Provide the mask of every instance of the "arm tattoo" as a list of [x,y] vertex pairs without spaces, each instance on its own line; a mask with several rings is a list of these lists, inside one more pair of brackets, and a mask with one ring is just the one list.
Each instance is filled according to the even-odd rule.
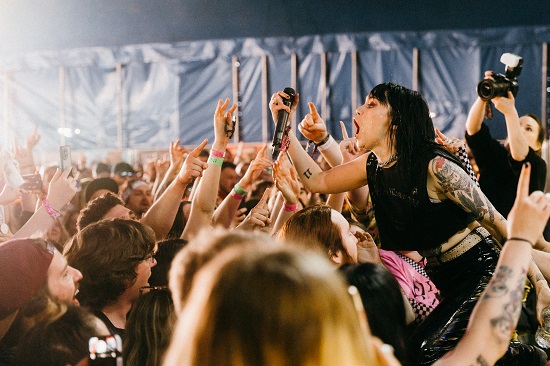
[[517,279],[517,284],[510,289],[507,284],[514,278],[514,272],[512,268],[507,266],[500,266],[487,286],[485,293],[480,301],[485,301],[489,299],[500,299],[502,304],[502,309],[501,314],[490,319],[490,323],[492,328],[493,334],[500,343],[509,342],[516,325],[521,308],[521,301],[523,297],[526,270],[523,270],[521,275]]
[[473,214],[474,219],[481,221],[488,218],[491,222],[495,222],[495,210],[493,206],[463,169],[439,155],[431,161],[433,173],[437,179],[440,186],[445,194],[451,196],[455,200],[468,212]]
[[307,169],[305,169],[307,170],[303,172],[305,173],[303,173],[305,178],[308,179],[312,176],[312,174],[309,168]]

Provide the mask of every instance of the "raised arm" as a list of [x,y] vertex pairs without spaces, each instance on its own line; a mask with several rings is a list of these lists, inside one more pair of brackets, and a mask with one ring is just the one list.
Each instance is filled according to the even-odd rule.
[[495,97],[492,101],[498,111],[504,114],[506,123],[510,152],[512,158],[517,161],[521,162],[526,158],[529,152],[529,144],[524,134],[520,125],[518,113],[515,106],[515,99],[511,91],[508,91],[508,97]]
[[141,222],[150,226],[155,232],[157,240],[164,239],[170,230],[177,214],[184,193],[187,186],[193,179],[202,175],[202,171],[208,166],[199,159],[199,155],[207,142],[206,138],[202,143],[195,148],[187,157],[183,163],[177,175],[162,194],[152,205],[141,220]]
[[[268,145],[263,145],[258,152],[254,160],[252,160],[249,167],[244,175],[237,184],[238,187],[235,187],[231,193],[227,195],[220,205],[215,210],[213,216],[213,224],[220,224],[228,228],[230,225],[237,211],[245,193],[242,193],[249,190],[253,184],[267,168],[271,166],[271,161],[265,154]],[[239,193],[235,191],[239,189]]]
[[276,187],[279,190],[283,200],[283,204],[280,208],[277,213],[273,213],[272,217],[275,223],[272,229],[272,235],[276,234],[290,216],[292,216],[298,209],[298,199],[300,192],[300,185],[298,181],[297,172],[290,162],[286,154],[280,154],[273,168],[273,175]]
[[208,167],[201,178],[194,196],[192,202],[190,215],[185,228],[182,234],[182,238],[187,239],[194,235],[203,228],[211,223],[213,213],[215,209],[222,164],[227,145],[232,137],[234,129],[234,122],[232,119],[232,115],[238,105],[234,104],[230,107],[230,99],[219,100],[213,117],[214,127],[215,139],[210,152],[210,156],[208,160]]
[[[302,147],[299,141],[291,130],[289,136],[290,142],[288,152],[295,167],[304,185],[309,191],[317,193],[336,193],[345,192],[362,186],[367,183],[366,174],[366,161],[368,154],[363,155],[347,164],[341,165],[323,172],[317,164],[307,153]],[[281,95],[287,98],[286,94],[282,92],[278,92],[273,95],[269,104],[275,121],[280,110],[284,109],[291,113],[295,110],[297,99],[292,107],[288,107],[283,104]],[[346,180],[341,178],[346,176]]]
[[[478,132],[481,128],[482,123],[484,119],[486,104],[487,103],[478,97],[477,98],[471,108],[470,108],[466,122],[466,131],[469,135],[473,135]],[[485,78],[492,78],[492,71],[485,71]]]
[[25,238],[30,237],[38,233],[45,233],[49,227],[53,224],[54,220],[60,217],[62,208],[69,203],[76,193],[76,182],[69,174],[72,168],[68,167],[62,172],[59,170],[55,173],[50,182],[46,198],[38,209],[24,225],[14,234],[13,238]]
[[[519,318],[526,274],[530,263],[533,244],[541,234],[550,215],[550,198],[539,191],[528,194],[530,167],[526,166],[522,171],[518,186],[518,191],[515,203],[508,217],[508,229],[509,235],[501,253],[494,274],[473,311],[465,334],[454,350],[449,352],[433,365],[492,365],[505,354],[512,334]],[[524,219],[529,216],[529,220]]]

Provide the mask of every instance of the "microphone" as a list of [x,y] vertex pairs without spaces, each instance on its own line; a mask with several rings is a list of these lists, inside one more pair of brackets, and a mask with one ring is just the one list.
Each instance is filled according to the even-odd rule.
[[[280,153],[284,148],[282,147],[283,141],[288,134],[289,128],[289,113],[285,110],[280,110],[278,113],[278,117],[275,132],[273,137],[272,146],[272,160],[275,161]],[[290,107],[294,101],[295,97],[295,89],[288,87],[284,89],[284,93],[289,94],[289,99],[283,98],[283,104]]]

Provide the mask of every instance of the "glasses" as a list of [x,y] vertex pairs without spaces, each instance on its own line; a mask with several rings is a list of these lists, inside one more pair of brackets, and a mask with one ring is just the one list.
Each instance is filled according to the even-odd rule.
[[123,171],[118,174],[122,177],[131,177],[135,174],[133,172]]
[[140,287],[139,292],[140,292],[140,296],[150,292],[153,291],[165,291],[169,292],[170,291],[168,287],[166,286],[143,286],[145,287]]

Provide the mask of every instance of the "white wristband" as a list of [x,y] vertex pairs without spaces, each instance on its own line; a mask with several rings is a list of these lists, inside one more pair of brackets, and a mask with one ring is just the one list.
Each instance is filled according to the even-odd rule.
[[323,151],[329,148],[335,140],[334,139],[332,136],[330,136],[327,142],[320,146],[317,146],[317,148],[319,151]]

